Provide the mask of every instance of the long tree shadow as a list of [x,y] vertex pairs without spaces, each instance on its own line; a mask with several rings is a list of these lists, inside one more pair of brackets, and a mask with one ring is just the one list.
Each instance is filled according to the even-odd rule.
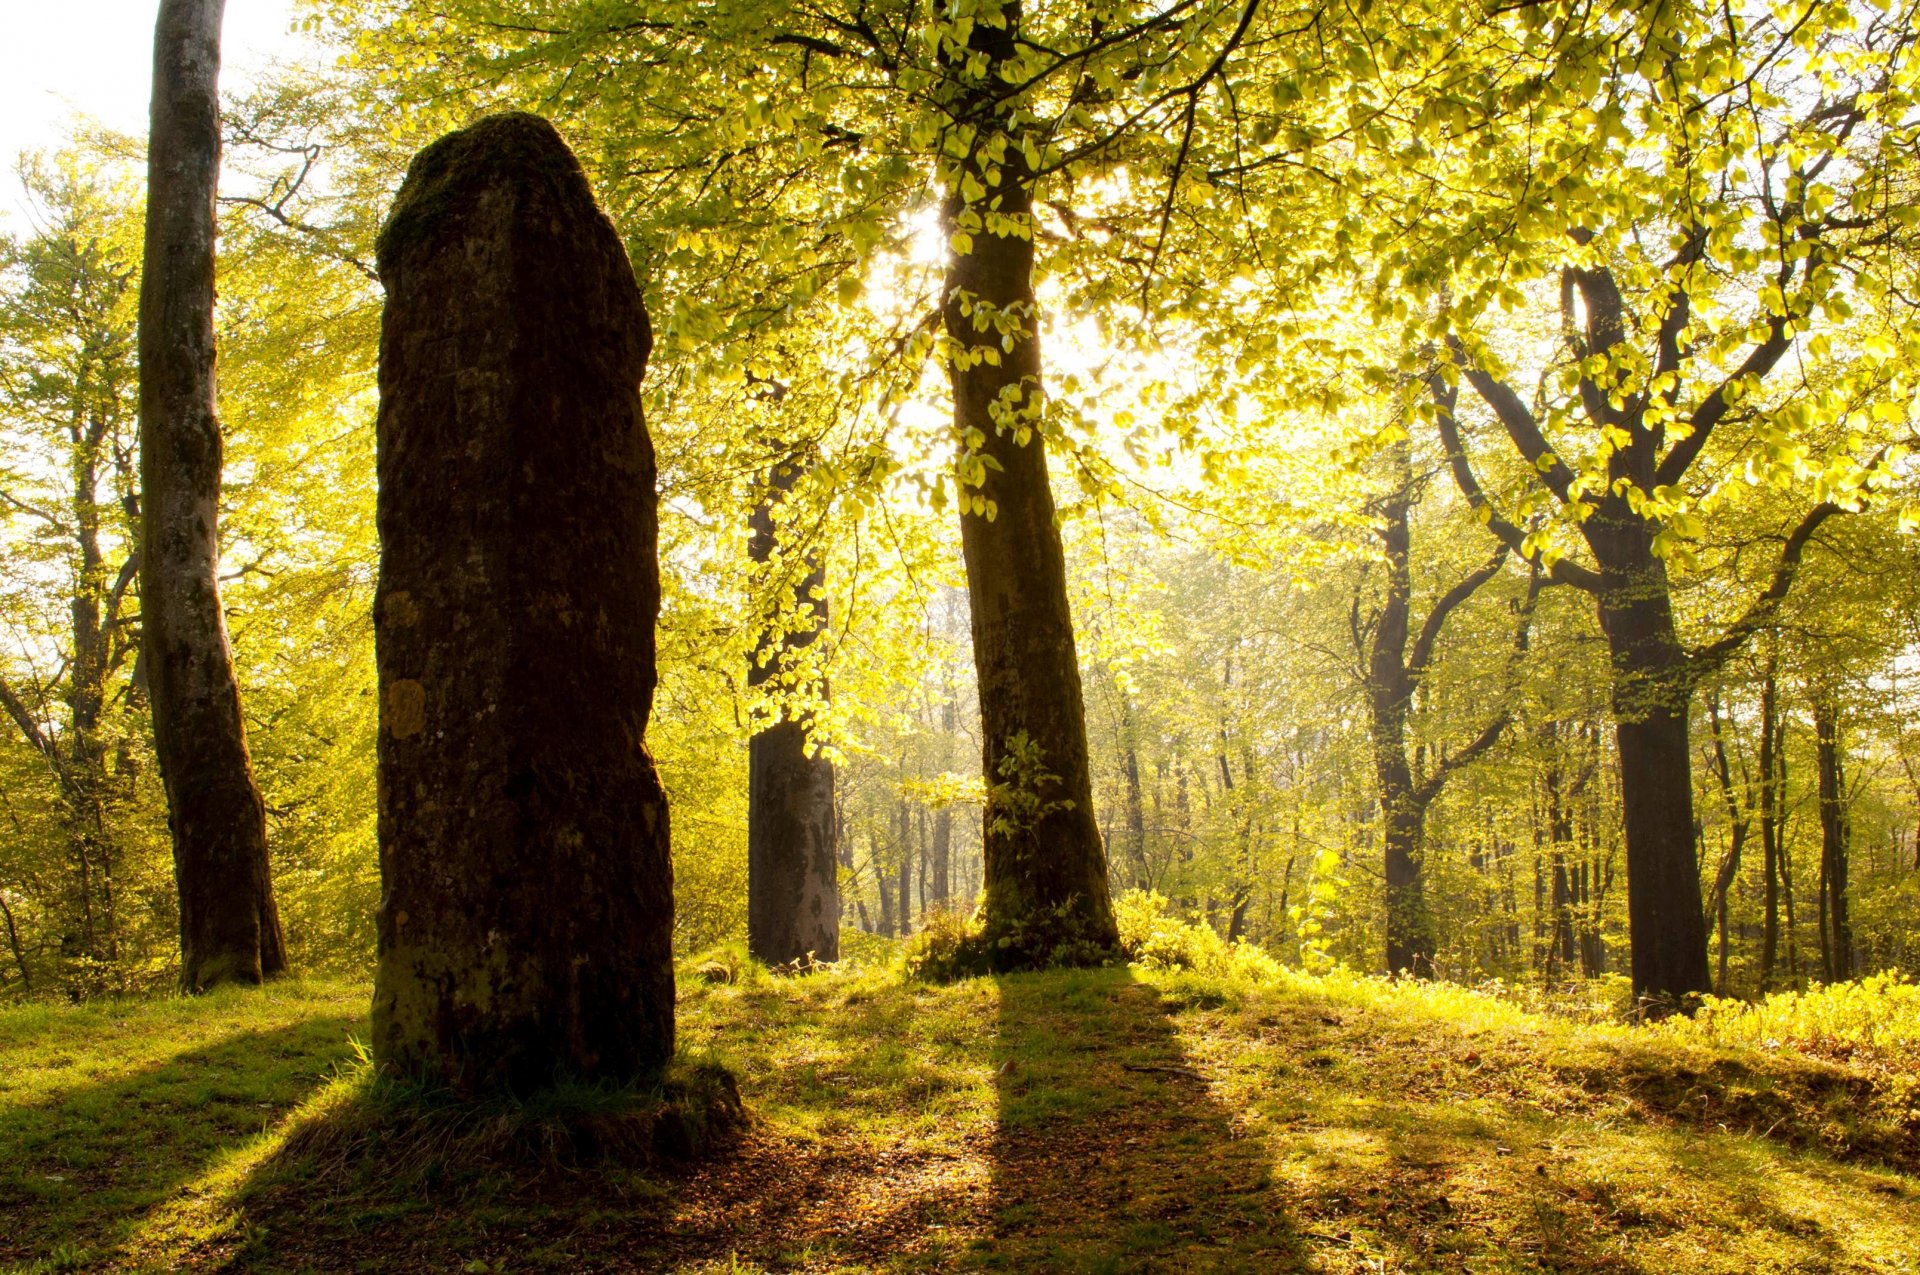
[[1184,1052],[1169,996],[1123,970],[1099,970],[1068,977],[1009,976],[999,980],[996,1085],[999,1117],[991,1143],[990,1233],[975,1244],[977,1263],[1023,1270],[1090,1271],[1282,1271],[1310,1269],[1308,1253],[1291,1221],[1261,1138],[1247,1135],[1234,1110],[1216,1098],[1205,1066]]
[[[979,1033],[955,1033],[946,1048],[928,1049],[939,1023],[924,1020],[913,989],[852,987],[838,979],[800,984],[759,983],[721,993],[734,998],[719,1015],[698,1007],[683,1014],[694,1054],[715,1043],[738,1073],[754,1124],[685,1163],[648,1157],[530,1154],[474,1161],[456,1144],[435,1150],[409,1136],[401,1153],[367,1152],[367,1094],[351,1092],[308,1123],[317,1140],[297,1135],[258,1168],[236,1196],[239,1241],[201,1247],[194,1265],[221,1271],[543,1269],[594,1272],[924,1268],[927,1231],[976,1211],[946,1167],[956,1158],[930,1147],[915,1109],[938,1091],[955,1063],[981,1054]],[[361,1145],[336,1155],[331,1133],[344,1129]]]
[[[322,1085],[329,1067],[351,1056],[348,1034],[362,1022],[356,1014],[314,1016],[273,1030],[245,1030],[157,1058],[108,1082],[67,1086],[45,1100],[0,1108],[0,1264],[49,1261],[69,1267],[101,1260],[125,1243],[145,1217],[224,1156],[245,1145]],[[139,1049],[136,1038],[122,1047]]]

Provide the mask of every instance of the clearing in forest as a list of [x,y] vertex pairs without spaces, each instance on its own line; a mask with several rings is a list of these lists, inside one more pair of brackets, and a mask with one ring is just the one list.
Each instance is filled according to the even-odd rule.
[[1397,989],[1357,977],[1247,982],[1115,968],[913,986],[889,969],[710,985],[683,978],[684,1048],[734,1068],[754,1121],[725,1151],[673,1173],[577,1164],[542,1154],[480,1168],[418,1150],[392,1163],[283,1151],[291,1128],[344,1118],[363,1091],[364,987],[306,981],[207,997],[0,1010],[0,1267],[10,1271],[161,1269],[256,1271],[1381,1271],[1910,1272],[1920,1269],[1920,1121],[1896,1080],[1853,1063],[1686,1043],[1652,1030],[1581,1026],[1452,988]]

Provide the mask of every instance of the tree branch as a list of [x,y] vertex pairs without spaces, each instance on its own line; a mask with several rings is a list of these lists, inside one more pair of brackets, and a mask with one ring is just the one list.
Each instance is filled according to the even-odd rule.
[[1753,633],[1770,621],[1792,585],[1808,543],[1815,532],[1826,519],[1845,510],[1832,502],[1824,502],[1812,508],[1788,537],[1769,586],[1717,641],[1690,656],[1689,676],[1696,681],[1716,674]]
[[1572,484],[1575,476],[1557,456],[1519,395],[1502,381],[1472,364],[1457,336],[1449,334],[1448,344],[1457,364],[1476,392],[1489,406],[1516,447],[1542,481],[1563,504],[1573,504]]
[[[1525,536],[1521,529],[1498,513],[1478,481],[1462,444],[1455,412],[1458,391],[1436,370],[1428,375],[1428,388],[1436,407],[1436,420],[1456,484],[1471,508],[1484,518],[1486,527],[1514,552],[1525,558]],[[1555,561],[1548,569],[1555,583],[1569,585],[1591,593],[1597,592],[1602,584],[1599,573],[1563,558]]]
[[1456,584],[1434,604],[1415,640],[1406,668],[1409,677],[1416,680],[1424,673],[1441,630],[1450,614],[1483,586],[1496,576],[1510,551],[1507,545],[1501,544],[1487,562]]

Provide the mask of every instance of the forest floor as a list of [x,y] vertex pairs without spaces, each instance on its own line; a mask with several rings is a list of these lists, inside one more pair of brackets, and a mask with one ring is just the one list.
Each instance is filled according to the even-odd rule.
[[716,1154],[671,1172],[557,1165],[353,1164],[285,1151],[289,1129],[340,1118],[364,1091],[365,986],[306,981],[207,997],[0,1010],[0,1270],[385,1271],[1273,1271],[1920,1272],[1920,1116],[1913,1093],[1889,1094],[1887,1077],[1781,1050],[1739,1050],[1682,1043],[1647,1029],[1584,1026],[1455,989],[1402,989],[1354,978],[1259,984],[1117,968],[918,987],[888,969],[712,985],[682,978],[681,1041],[691,1056],[717,1058],[736,1071],[753,1123]]

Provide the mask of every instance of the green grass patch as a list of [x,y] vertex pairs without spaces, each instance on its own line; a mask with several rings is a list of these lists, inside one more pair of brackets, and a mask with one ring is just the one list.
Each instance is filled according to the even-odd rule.
[[[689,1057],[725,1060],[752,1120],[712,1154],[684,1162],[660,1155],[654,1132],[673,1091],[579,1091],[514,1105],[455,1104],[377,1085],[356,1056],[365,988],[295,982],[204,997],[0,1011],[0,1265],[7,1269],[593,1271],[1772,1271],[1914,1273],[1920,1242],[1913,1111],[1888,1060],[1682,1028],[1585,1023],[1484,992],[1257,970],[1231,956],[1210,969],[1080,969],[921,984],[878,962],[789,979],[738,963],[727,982],[683,978],[680,1032]],[[713,1109],[712,1072],[687,1072],[689,1112]]]

